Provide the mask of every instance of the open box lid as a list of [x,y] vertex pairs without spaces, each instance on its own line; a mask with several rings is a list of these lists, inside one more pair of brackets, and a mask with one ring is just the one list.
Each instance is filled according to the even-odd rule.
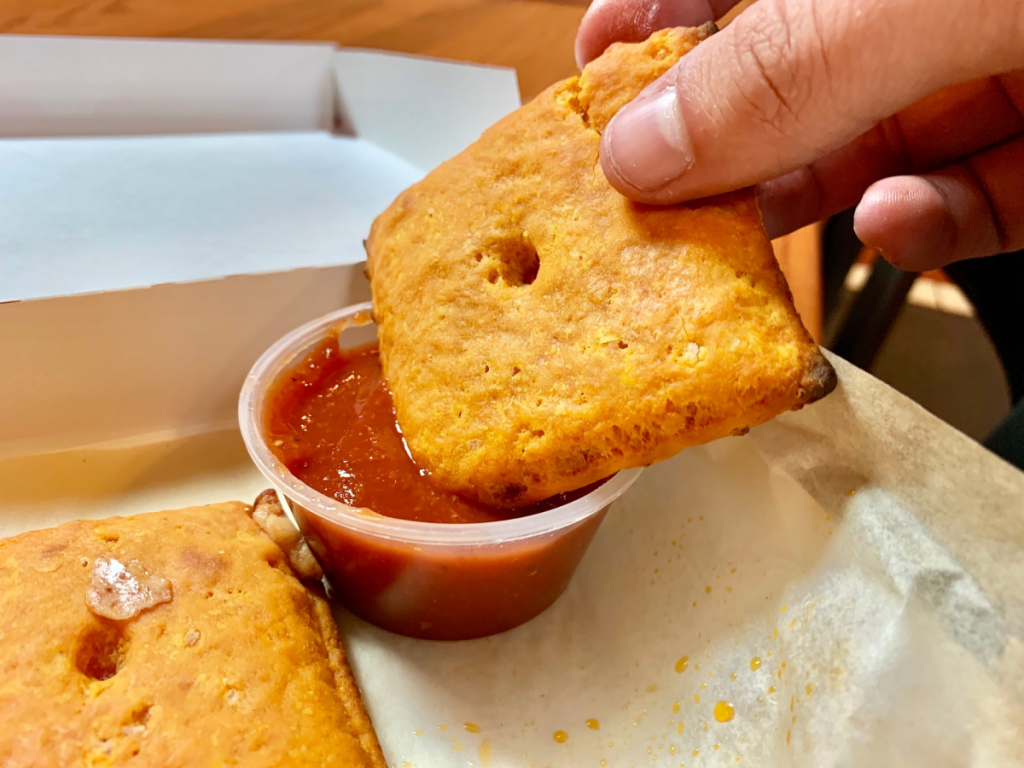
[[0,355],[5,371],[0,390],[8,407],[0,411],[0,453],[45,451],[156,432],[202,429],[232,421],[237,388],[261,350],[293,326],[367,295],[360,268],[363,240],[374,217],[421,175],[474,141],[484,129],[519,105],[515,73],[505,70],[316,44],[126,40],[0,36],[0,69],[19,74],[0,81],[0,303]]
[[338,50],[329,45],[225,43],[20,37],[0,37],[0,67],[19,76],[0,80],[0,139],[0,204],[0,252],[5,263],[0,302],[213,278],[227,275],[357,262],[363,258],[361,244],[372,220],[405,187],[476,139],[484,129],[519,105],[516,78],[512,71],[366,51]]

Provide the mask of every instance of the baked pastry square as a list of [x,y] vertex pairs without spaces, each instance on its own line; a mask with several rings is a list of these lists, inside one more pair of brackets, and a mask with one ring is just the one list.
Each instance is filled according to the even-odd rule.
[[[259,527],[245,504],[229,503],[101,521],[78,521],[0,541],[0,762],[4,766],[196,766],[200,765],[386,767],[339,641],[329,607],[322,594],[299,583],[286,553],[260,527],[274,530],[280,509],[263,512]],[[272,492],[260,496],[258,508],[277,501]],[[295,546],[290,556],[302,559]]]
[[557,84],[488,130],[474,145],[401,194],[374,223],[366,247],[383,368],[411,454],[444,487],[492,504],[518,506],[593,483],[619,470],[660,461],[685,448],[739,432],[826,395],[835,385],[835,373],[800,322],[750,190],[669,208],[633,204],[609,185],[599,165],[599,136],[613,114],[715,29],[711,26],[658,32],[641,44],[615,44],[577,77]]

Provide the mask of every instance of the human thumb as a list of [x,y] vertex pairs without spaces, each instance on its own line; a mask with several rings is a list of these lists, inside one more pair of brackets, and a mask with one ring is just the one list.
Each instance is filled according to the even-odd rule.
[[602,136],[601,159],[606,177],[620,192],[638,201],[657,204],[677,202],[753,185],[803,166],[855,138],[881,120],[945,86],[1020,66],[1019,40],[1024,28],[1024,1],[943,0],[940,12],[930,0],[760,0],[737,17],[730,25],[695,48],[612,119]]

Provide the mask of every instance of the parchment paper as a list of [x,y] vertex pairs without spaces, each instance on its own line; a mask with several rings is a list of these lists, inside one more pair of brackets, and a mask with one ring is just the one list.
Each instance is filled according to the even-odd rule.
[[[827,400],[737,437],[689,451],[649,469],[610,512],[567,593],[543,616],[502,636],[462,643],[433,643],[394,637],[337,610],[346,645],[389,763],[395,768],[534,766],[1006,766],[1024,764],[1024,476],[870,376],[837,361],[841,385]],[[218,433],[146,446],[117,446],[0,461],[0,536],[78,517],[133,512],[252,496],[264,483],[246,459],[236,433]]]
[[[387,754],[394,766],[757,766],[1002,766],[1024,764],[1024,597],[1024,476],[880,382],[838,360],[841,387],[825,401],[756,429],[747,438],[727,439],[650,468],[613,508],[567,593],[544,616],[504,635],[473,642],[442,644],[397,638],[342,614],[341,619],[361,683]],[[735,716],[724,723],[714,717],[718,701],[730,704]]]

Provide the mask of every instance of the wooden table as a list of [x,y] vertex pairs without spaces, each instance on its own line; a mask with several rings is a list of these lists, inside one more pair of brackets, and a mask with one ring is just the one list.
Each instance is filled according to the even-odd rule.
[[[530,99],[553,82],[576,73],[572,43],[587,3],[583,0],[0,0],[0,32],[17,33],[186,38],[332,41],[346,46],[374,48],[516,68],[523,98]],[[820,260],[814,228],[776,242],[776,253],[792,288],[798,310],[812,334],[821,335],[820,287]]]

